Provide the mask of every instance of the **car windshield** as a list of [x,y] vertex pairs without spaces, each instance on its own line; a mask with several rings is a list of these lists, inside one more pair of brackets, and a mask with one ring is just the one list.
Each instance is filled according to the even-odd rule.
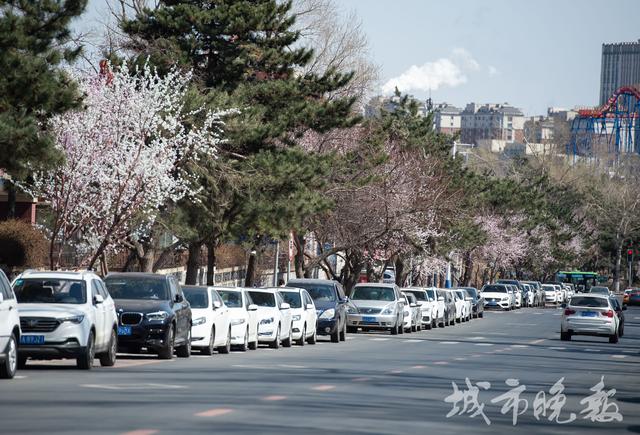
[[250,296],[254,303],[260,307],[276,307],[275,300],[275,295],[271,293],[263,292],[259,292],[253,291],[249,292]]
[[354,288],[351,299],[356,300],[367,300],[390,301],[395,301],[395,296],[393,288],[381,287],[373,287],[363,286]]
[[430,300],[435,300],[436,297],[435,292],[434,290],[426,290],[426,291],[428,295]]
[[187,300],[190,304],[192,308],[208,308],[209,304],[209,296],[206,288],[202,287],[187,287],[183,287],[183,292]]
[[465,292],[471,297],[475,300],[477,297],[477,293],[475,289],[465,289]]
[[603,298],[592,297],[584,296],[572,297],[569,304],[572,306],[582,307],[605,308],[609,306],[607,300]]
[[290,286],[302,288],[306,290],[314,301],[315,302],[332,302],[336,300],[336,294],[333,285],[325,285],[308,283],[296,282],[292,282]]
[[84,304],[87,300],[85,283],[81,280],[57,279],[40,279],[28,278],[26,279],[18,279],[14,286],[14,290],[18,303],[43,303],[66,304]]
[[153,300],[169,300],[169,294],[165,279],[156,279],[141,277],[128,277],[124,278],[120,277],[115,277],[111,278],[107,277],[105,283],[113,299]]
[[217,290],[226,306],[230,308],[242,308],[243,304],[242,303],[242,296],[240,292],[236,291],[222,290]]
[[590,288],[590,293],[603,294],[607,295],[609,293],[609,289],[605,287],[598,287],[594,286]]
[[412,290],[408,290],[406,291],[407,295],[411,294],[412,295],[419,301],[426,301],[428,300],[427,295],[426,293],[422,291]]
[[503,293],[507,293],[507,289],[505,286],[493,285],[489,285],[484,287],[482,291],[485,292]]
[[554,290],[553,286],[547,285],[543,285],[542,288],[543,290],[548,291],[552,291]]
[[291,308],[302,308],[302,302],[301,297],[299,292],[291,291],[281,291],[281,293],[285,302],[289,304]]

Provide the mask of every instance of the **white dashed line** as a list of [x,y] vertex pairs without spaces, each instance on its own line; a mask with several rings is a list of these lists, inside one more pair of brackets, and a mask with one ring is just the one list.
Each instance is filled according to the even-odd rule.
[[531,344],[539,344],[545,341],[547,339],[537,339],[539,340],[534,340],[528,343]]
[[387,341],[390,339],[388,338],[371,338],[370,341]]
[[630,354],[638,352],[635,350],[622,350],[623,353],[630,353]]
[[611,355],[611,358],[622,359],[627,357],[627,355]]
[[445,361],[437,361],[432,364],[436,365],[448,365],[449,363]]
[[566,348],[564,347],[549,347],[550,350],[566,350]]
[[492,346],[495,344],[489,343],[473,343],[477,346]]
[[528,348],[529,346],[530,345],[514,344],[516,345],[512,345],[509,347],[516,348]]
[[601,352],[601,350],[600,349],[584,348],[586,349],[582,349],[586,352]]
[[486,338],[484,337],[478,336],[476,337],[471,337],[468,339],[473,340],[483,340]]
[[403,340],[403,342],[408,343],[419,343],[423,340],[415,339],[409,339],[407,340]]
[[441,341],[443,342],[439,342],[439,344],[448,344],[446,345],[453,344],[458,344],[461,342],[455,341]]

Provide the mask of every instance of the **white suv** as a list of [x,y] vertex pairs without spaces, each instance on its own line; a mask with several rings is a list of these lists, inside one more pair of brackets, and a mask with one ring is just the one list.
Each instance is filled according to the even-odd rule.
[[28,358],[37,359],[52,359],[71,358],[76,359],[78,368],[88,370],[92,367],[94,359],[97,355],[102,366],[113,366],[116,360],[117,344],[117,319],[114,302],[108,292],[101,278],[91,271],[83,272],[25,272],[14,281],[13,286],[19,305],[20,323],[22,332],[18,355],[18,366],[24,366]]
[[18,311],[17,302],[7,278],[4,273],[0,269],[0,378],[10,379],[14,377],[17,368],[18,350],[18,343],[21,334],[20,327],[20,321]]

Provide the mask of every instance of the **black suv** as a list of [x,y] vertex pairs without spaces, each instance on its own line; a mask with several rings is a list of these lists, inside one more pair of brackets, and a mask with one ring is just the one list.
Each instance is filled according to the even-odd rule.
[[148,273],[114,273],[108,275],[105,280],[108,290],[115,302],[118,319],[118,349],[123,352],[138,353],[143,348],[158,355],[162,359],[171,359],[175,350],[178,357],[189,357],[191,353],[191,334],[192,316],[190,306],[183,294],[181,287],[174,276]]
[[288,280],[287,287],[301,288],[307,290],[315,304],[318,318],[316,331],[318,335],[330,335],[331,341],[337,343],[346,339],[347,325],[347,311],[349,304],[349,300],[346,296],[340,283],[335,281],[318,279],[306,279],[300,278]]

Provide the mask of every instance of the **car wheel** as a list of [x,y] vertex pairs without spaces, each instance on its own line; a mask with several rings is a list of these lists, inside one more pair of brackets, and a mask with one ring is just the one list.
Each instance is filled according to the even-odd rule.
[[17,370],[18,362],[18,358],[17,343],[15,335],[12,334],[9,338],[9,341],[7,347],[7,353],[5,361],[0,365],[0,378],[7,379],[11,379],[14,377]]
[[229,328],[227,336],[227,340],[225,344],[225,345],[218,347],[218,352],[221,354],[228,354],[230,353],[231,345],[231,328]]
[[615,334],[609,336],[609,343],[613,343],[612,344],[618,343],[619,339],[618,335],[617,333],[613,333]]
[[164,346],[158,351],[158,357],[161,359],[172,359],[173,357],[175,337],[174,328],[172,323],[167,330],[166,338],[166,342]]
[[569,332],[561,332],[561,337],[560,335],[561,341],[570,341],[571,339],[571,333]]
[[181,346],[177,348],[176,349],[176,353],[178,357],[183,358],[189,358],[191,354],[191,338],[192,336],[191,329],[189,329],[186,339],[186,343]]
[[247,326],[244,336],[244,339],[243,344],[242,344],[238,346],[238,350],[242,352],[246,352],[248,350],[249,346],[249,330]]
[[343,326],[343,327],[340,333],[340,338],[339,336],[340,341],[346,341],[346,336],[347,330],[346,319]]
[[423,329],[430,330],[432,329],[432,324],[430,323],[426,325],[425,324]]
[[624,333],[624,325],[621,325],[619,328],[618,335],[619,337],[623,337]]
[[336,331],[330,335],[331,342],[336,343],[338,343],[340,340],[340,332],[338,328],[339,327],[336,327]]
[[317,342],[317,332],[314,328],[314,332],[312,336],[311,336],[307,339],[307,343],[311,345],[315,345]]
[[255,341],[251,342],[250,342],[248,346],[250,350],[256,350],[258,347],[258,332],[256,329],[256,337]]
[[117,335],[115,330],[112,330],[110,339],[108,351],[100,355],[99,359],[101,366],[110,367],[115,365],[117,357]]
[[405,329],[404,328],[404,323],[401,319],[399,322],[398,320],[398,334],[404,334]]
[[76,361],[78,369],[85,370],[90,370],[93,365],[93,361],[95,357],[95,343],[94,336],[93,332],[90,332],[88,337],[87,344],[82,354],[78,357]]
[[481,312],[477,315],[481,318],[483,318],[484,312]]
[[300,339],[296,341],[296,344],[300,346],[304,346],[305,345],[306,337],[306,323],[303,327],[302,334]]
[[202,354],[206,355],[210,355],[209,356],[214,354],[215,346],[214,347],[215,341],[215,327],[212,327],[210,338],[208,346],[207,346],[201,350]]
[[282,343],[283,347],[287,347],[287,348],[292,346],[292,324],[289,329],[289,334],[287,338],[283,340],[283,342]]
[[18,356],[18,358],[17,365],[18,369],[22,369],[26,368],[28,358],[26,357]]
[[390,334],[393,335],[398,335],[399,331],[402,327],[402,326],[398,324],[398,320],[396,320],[396,324],[390,329]]
[[274,349],[279,349],[280,347],[280,335],[281,329],[279,324],[278,327],[276,334],[275,340],[269,344],[270,347]]
[[347,333],[352,334],[353,334],[358,332],[357,327],[349,326],[347,326]]

